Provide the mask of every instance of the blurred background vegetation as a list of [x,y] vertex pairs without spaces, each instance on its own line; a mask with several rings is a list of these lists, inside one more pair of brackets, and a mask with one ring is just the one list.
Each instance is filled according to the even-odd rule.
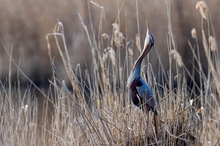
[[[112,25],[116,20],[127,42],[132,41],[134,42],[128,45],[135,45],[135,39],[138,32],[137,19],[137,11],[139,16],[140,32],[140,39],[142,44],[145,36],[145,22],[148,18],[155,40],[155,48],[158,52],[164,65],[165,70],[168,69],[168,48],[167,41],[168,25],[166,1],[144,0],[119,0],[115,1],[107,0],[94,0],[93,2],[103,7],[104,12],[98,7],[87,0],[77,1],[79,0],[49,0],[45,1],[41,0],[36,1],[32,0],[27,1],[21,0],[0,0],[0,17],[1,21],[0,34],[0,38],[5,46],[9,49],[13,49],[13,57],[27,76],[29,76],[37,85],[42,86],[48,83],[48,78],[50,78],[52,73],[49,60],[47,48],[46,36],[52,29],[59,20],[64,24],[66,40],[73,68],[80,64],[82,68],[88,67],[91,59],[91,51],[89,44],[77,13],[79,12],[88,27],[90,34],[97,35],[100,23],[100,17],[103,13],[102,28],[105,32],[101,32],[112,36]],[[171,16],[172,28],[178,51],[182,57],[185,65],[190,69],[192,60],[188,59],[192,54],[189,46],[188,41],[194,41],[191,36],[191,29],[196,27],[198,37],[201,37],[201,17],[198,10],[195,8],[197,0],[186,0],[184,1],[170,0]],[[220,4],[220,0],[207,1],[207,5],[210,10],[209,13],[213,26],[220,26],[220,21],[217,17],[220,16],[220,10],[218,7]],[[9,67],[9,58],[1,44],[0,49],[0,79],[3,80],[7,79]],[[158,61],[155,51],[151,51],[150,56],[150,62],[154,68],[155,73],[157,73],[158,65]],[[52,49],[55,57],[57,67],[62,70],[63,66],[57,51]],[[14,66],[12,69],[12,80],[17,81],[17,70]],[[220,37],[220,28],[214,27],[215,36],[217,41]],[[26,80],[21,77],[21,82],[25,84]],[[206,68],[206,62],[204,58],[203,68]],[[55,40],[51,48],[55,48]],[[205,56],[201,50],[201,58]],[[202,41],[198,44],[202,46]],[[136,8],[138,2],[138,11]],[[91,24],[94,25],[92,29]],[[63,75],[65,74],[63,68]],[[125,50],[121,50],[123,53]],[[90,15],[92,19],[90,20]]]

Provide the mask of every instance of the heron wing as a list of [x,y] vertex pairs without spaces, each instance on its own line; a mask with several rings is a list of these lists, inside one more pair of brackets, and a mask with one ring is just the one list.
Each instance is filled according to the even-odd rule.
[[151,107],[149,108],[152,108],[154,112],[156,105],[156,100],[152,91],[147,83],[141,78],[138,80],[142,83],[138,85],[142,85],[140,86],[136,86],[137,91],[139,95],[144,101],[145,102]]

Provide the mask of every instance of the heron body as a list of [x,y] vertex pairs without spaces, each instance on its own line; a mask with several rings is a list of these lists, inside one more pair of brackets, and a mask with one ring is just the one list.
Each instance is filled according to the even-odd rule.
[[127,83],[127,87],[129,87],[131,95],[132,100],[135,105],[143,110],[146,109],[148,113],[148,111],[152,111],[156,114],[154,115],[158,115],[158,113],[156,107],[157,103],[154,95],[148,84],[147,84],[141,76],[141,64],[145,56],[147,55],[154,44],[154,40],[153,36],[150,32],[148,24],[147,25],[147,31],[145,41],[144,48],[141,54],[135,62],[135,63],[128,79]]

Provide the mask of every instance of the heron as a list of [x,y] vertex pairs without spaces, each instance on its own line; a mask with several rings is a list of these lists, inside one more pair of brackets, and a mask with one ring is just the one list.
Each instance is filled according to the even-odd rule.
[[156,108],[157,103],[154,95],[151,89],[141,76],[141,65],[144,58],[150,51],[154,44],[154,38],[151,32],[150,33],[150,28],[148,22],[146,22],[147,31],[146,32],[146,36],[144,44],[144,47],[142,52],[135,62],[129,77],[128,76],[127,84],[127,88],[131,89],[130,90],[131,97],[134,104],[136,106],[140,108],[145,112],[149,113],[149,111],[151,111],[157,116],[158,116],[158,112]]

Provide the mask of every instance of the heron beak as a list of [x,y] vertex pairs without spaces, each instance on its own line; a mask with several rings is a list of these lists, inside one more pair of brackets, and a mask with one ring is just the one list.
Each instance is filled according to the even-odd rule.
[[150,29],[148,21],[146,21],[146,28],[147,28],[145,40],[144,45],[144,49],[142,53],[144,56],[147,55],[153,45],[151,41],[151,37],[153,37],[150,31]]

